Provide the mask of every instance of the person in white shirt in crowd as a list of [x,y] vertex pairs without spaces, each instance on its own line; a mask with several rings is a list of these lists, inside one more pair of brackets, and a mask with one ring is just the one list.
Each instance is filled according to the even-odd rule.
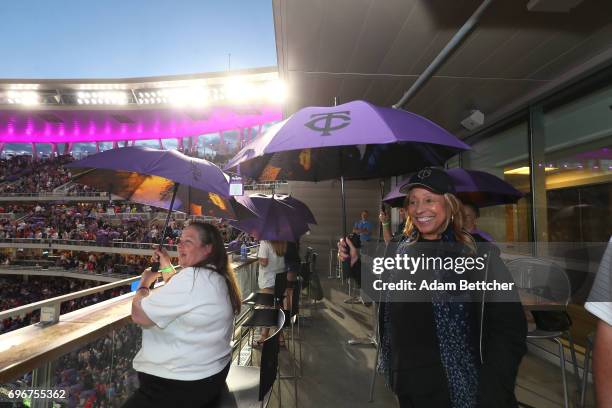
[[[276,275],[282,273],[286,272],[285,258],[284,257],[287,250],[287,241],[273,241],[261,240],[258,255],[259,269],[258,284],[259,288],[262,293],[274,293]],[[259,339],[255,341],[254,348],[260,348],[264,340],[269,336],[269,328],[263,328]]]
[[612,355],[610,351],[612,348],[612,237],[611,237],[600,264],[594,283],[587,301],[584,307],[599,319],[596,333],[594,341],[593,360],[593,374],[595,385],[597,407],[612,407]]
[[[240,311],[241,301],[239,289],[218,229],[210,224],[192,221],[183,231],[178,247],[178,260],[182,269],[176,273],[166,250],[155,250],[154,259],[159,259],[161,269],[156,274],[147,268],[142,275],[141,282],[132,301],[132,320],[143,328],[142,345],[133,362],[133,367],[138,373],[140,386],[123,406],[128,408],[141,407],[203,407],[215,400],[225,383],[231,360],[231,339],[234,316]],[[152,292],[148,288],[161,275],[166,284]]]

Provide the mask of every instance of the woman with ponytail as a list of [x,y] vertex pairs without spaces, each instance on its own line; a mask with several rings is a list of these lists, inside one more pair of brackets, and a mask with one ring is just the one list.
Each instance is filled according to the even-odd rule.
[[[141,282],[132,301],[132,320],[143,328],[142,347],[134,359],[133,365],[138,374],[140,386],[123,407],[204,407],[215,399],[224,386],[229,369],[231,357],[230,345],[234,316],[240,311],[241,297],[235,276],[228,258],[220,232],[214,225],[193,221],[182,232],[178,246],[178,258],[180,269],[173,267],[168,253],[163,249],[156,249],[154,259],[160,262],[160,271],[155,273],[148,269],[143,273]],[[148,287],[161,276],[166,284],[152,292]]]
[[[495,293],[446,289],[454,286],[449,285],[443,290],[425,290],[412,297],[397,298],[389,291],[383,293],[379,316],[380,349],[378,368],[397,397],[401,408],[454,408],[517,407],[514,389],[519,364],[526,351],[526,321],[515,290],[501,296]],[[457,198],[452,180],[443,169],[425,168],[411,177],[404,191],[408,194],[404,206],[406,221],[402,234],[394,238],[394,250],[388,252],[387,257],[406,256],[413,258],[433,258],[433,267],[418,266],[415,271],[393,270],[385,277],[391,282],[398,282],[411,276],[423,281],[458,284],[460,280],[489,282],[493,279],[504,282],[511,282],[511,277],[496,252],[476,243],[464,226],[462,204]],[[358,252],[346,247],[343,239],[339,244],[340,255],[352,264],[357,262]],[[463,267],[465,260],[470,258],[483,260],[484,269],[468,271]],[[387,243],[391,240],[388,220],[381,218]],[[440,260],[452,266],[448,269],[434,260]]]

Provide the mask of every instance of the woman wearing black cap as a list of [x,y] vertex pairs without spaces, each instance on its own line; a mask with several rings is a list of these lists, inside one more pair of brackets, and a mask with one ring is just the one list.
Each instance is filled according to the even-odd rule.
[[[383,294],[386,301],[381,303],[379,320],[380,342],[379,370],[384,374],[388,384],[397,396],[401,408],[432,408],[517,407],[514,387],[519,364],[526,351],[526,322],[515,292],[508,293],[504,302],[491,302],[492,295],[482,292],[436,291],[427,294],[426,302],[392,301],[388,293]],[[446,259],[487,254],[484,258],[488,259],[484,273],[477,275],[487,281],[493,278],[508,282],[512,280],[497,253],[476,246],[469,233],[464,229],[460,201],[456,198],[451,178],[441,169],[425,168],[415,174],[405,188],[408,194],[405,205],[407,219],[403,234],[398,240],[396,252],[387,256],[405,255],[416,257],[426,254]],[[414,271],[414,276],[423,276],[443,282],[466,278],[470,274],[460,275],[458,271],[426,270]],[[342,257],[355,263],[359,254],[340,240],[339,249]],[[398,281],[407,277],[400,272],[391,273],[390,280]]]

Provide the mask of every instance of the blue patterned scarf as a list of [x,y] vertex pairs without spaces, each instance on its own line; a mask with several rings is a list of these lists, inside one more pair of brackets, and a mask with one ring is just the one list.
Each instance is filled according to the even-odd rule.
[[[432,306],[441,360],[447,378],[452,408],[473,408],[477,404],[479,364],[477,358],[477,354],[472,337],[472,327],[473,317],[470,303],[461,301],[461,294],[457,295],[446,292],[434,292],[432,299]],[[391,323],[390,308],[383,304],[383,328],[380,338],[380,349],[378,365],[379,372],[384,375],[387,385],[391,385],[391,371],[390,367],[391,353]],[[415,237],[406,237],[399,243],[396,253],[401,255],[409,253]],[[442,235],[441,242],[446,243],[456,242],[454,233],[450,227]],[[453,271],[433,270],[434,278],[442,282],[446,281],[450,278],[445,275]],[[390,302],[390,295],[388,291],[385,295],[385,302]],[[389,280],[394,281],[396,277],[391,275]]]

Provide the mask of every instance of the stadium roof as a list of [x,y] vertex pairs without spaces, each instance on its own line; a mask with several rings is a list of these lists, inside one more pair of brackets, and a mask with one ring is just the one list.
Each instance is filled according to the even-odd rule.
[[[305,106],[330,106],[336,96],[340,103],[361,99],[382,106],[390,106],[398,102],[404,93],[414,85],[422,73],[433,72],[403,108],[424,116],[461,137],[477,132],[572,84],[612,67],[612,2],[608,0],[574,1],[543,0],[521,1],[493,1],[453,53],[443,51],[452,38],[484,2],[480,0],[399,0],[327,1],[273,0],[273,4],[279,71],[289,90],[286,113],[290,114]],[[460,123],[476,109],[485,114],[485,125],[472,131],[465,130]],[[436,56],[447,56],[437,70],[427,71]]]
[[252,127],[280,120],[282,116],[282,104],[284,92],[275,67],[268,67],[243,71],[160,77],[101,80],[0,80],[0,143],[67,143],[178,138]]

